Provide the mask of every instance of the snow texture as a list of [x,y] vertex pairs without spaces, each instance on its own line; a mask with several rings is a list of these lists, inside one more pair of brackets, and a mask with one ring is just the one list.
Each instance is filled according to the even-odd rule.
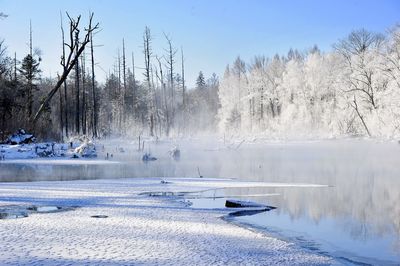
[[[190,187],[190,179],[186,180],[185,186],[175,183],[176,179],[166,179],[167,183],[163,183],[157,178],[139,179],[88,180],[60,182],[0,183],[0,206],[20,205],[51,206],[77,206],[75,210],[52,213],[35,213],[26,218],[0,220],[0,260],[3,265],[51,265],[70,264],[115,265],[269,265],[324,265],[337,264],[333,259],[301,248],[291,243],[276,239],[255,231],[226,222],[219,217],[229,214],[227,210],[196,210],[188,208],[186,203],[174,197],[150,197],[141,193],[151,191],[162,191],[175,192],[193,190],[198,190],[198,187]],[[203,186],[207,187],[206,183],[214,183],[218,181],[205,180]],[[104,215],[109,217],[100,219],[90,216]]]

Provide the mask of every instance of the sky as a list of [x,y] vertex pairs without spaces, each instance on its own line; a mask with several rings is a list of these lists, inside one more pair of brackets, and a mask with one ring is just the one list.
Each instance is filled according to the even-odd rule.
[[[256,55],[273,56],[277,53],[285,55],[290,48],[296,48],[302,51],[311,48],[315,43],[324,51],[329,51],[334,43],[345,37],[353,30],[363,28],[377,32],[384,32],[389,28],[400,22],[400,0],[337,0],[333,1],[315,0],[190,0],[151,0],[145,1],[107,0],[0,0],[0,11],[8,15],[5,19],[0,20],[0,38],[4,40],[9,54],[17,53],[17,58],[21,60],[29,51],[29,21],[32,20],[33,34],[33,46],[41,49],[42,55],[41,68],[44,76],[54,76],[61,71],[60,61],[61,49],[60,12],[68,12],[72,16],[82,15],[82,25],[86,24],[89,12],[94,12],[94,20],[100,23],[101,30],[95,37],[94,41],[97,46],[95,50],[96,70],[98,78],[102,80],[113,67],[124,37],[127,54],[135,53],[136,76],[142,78],[143,66],[142,37],[145,26],[151,27],[153,52],[160,56],[164,55],[167,44],[163,34],[169,35],[174,46],[178,49],[183,48],[185,56],[185,70],[187,85],[194,86],[197,75],[201,70],[208,78],[213,72],[222,77],[226,65],[232,62],[238,56],[249,62]],[[176,63],[180,63],[180,53],[177,53]],[[180,70],[180,65],[176,64],[176,69]]]

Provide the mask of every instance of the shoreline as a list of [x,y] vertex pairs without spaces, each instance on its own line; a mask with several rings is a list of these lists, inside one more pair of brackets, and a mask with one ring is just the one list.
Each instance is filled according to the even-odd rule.
[[[139,193],[164,190],[172,192],[198,190],[200,187],[189,187],[170,184],[161,184],[161,178],[133,178],[131,179],[110,179],[67,181],[49,181],[0,184],[0,204],[31,204],[42,205],[59,204],[80,206],[76,210],[63,212],[35,214],[26,218],[5,220],[1,220],[0,243],[4,248],[0,252],[0,260],[6,264],[46,264],[63,263],[130,264],[148,265],[161,264],[227,264],[234,265],[243,264],[247,265],[262,264],[306,264],[323,265],[336,263],[332,258],[313,253],[294,244],[243,228],[221,219],[228,212],[192,209],[174,197],[153,197],[140,195]],[[101,214],[108,215],[107,219],[94,219],[89,216]]]

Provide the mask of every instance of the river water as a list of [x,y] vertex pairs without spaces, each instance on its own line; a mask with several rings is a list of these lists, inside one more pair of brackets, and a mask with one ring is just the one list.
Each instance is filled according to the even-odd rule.
[[[367,140],[337,140],[290,142],[266,142],[258,141],[242,143],[225,144],[221,141],[192,139],[173,143],[171,142],[145,143],[145,150],[159,159],[145,164],[141,159],[144,151],[137,151],[137,143],[107,142],[98,148],[100,154],[98,159],[89,161],[47,160],[42,159],[10,161],[0,163],[0,182],[110,178],[141,177],[193,177],[198,176],[222,178],[233,178],[246,181],[254,181],[321,184],[329,187],[313,188],[309,187],[253,188],[233,188],[216,191],[214,195],[230,198],[237,198],[254,201],[277,207],[275,210],[250,216],[236,217],[236,221],[256,227],[280,238],[295,242],[306,248],[330,255],[349,263],[386,264],[400,265],[400,144],[393,142],[382,142]],[[181,160],[173,160],[167,151],[177,144],[181,151]],[[194,205],[205,204],[216,206],[223,204],[225,199],[208,200],[204,201],[194,201]]]

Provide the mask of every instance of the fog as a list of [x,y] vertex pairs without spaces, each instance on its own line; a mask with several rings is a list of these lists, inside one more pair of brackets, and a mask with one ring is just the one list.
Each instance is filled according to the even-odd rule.
[[[319,229],[334,230],[329,234],[337,238],[338,234],[352,242],[350,250],[365,255],[365,248],[373,242],[385,247],[378,249],[378,259],[395,261],[400,259],[400,207],[398,203],[400,199],[400,145],[395,142],[380,142],[372,140],[342,140],[275,142],[255,141],[249,142],[227,142],[211,139],[188,139],[180,141],[145,141],[144,151],[138,151],[138,141],[129,142],[114,140],[98,144],[99,156],[97,160],[80,161],[68,160],[55,160],[5,161],[0,164],[0,181],[24,181],[143,177],[193,177],[230,178],[246,181],[255,181],[322,184],[330,187],[320,188],[230,188],[220,192],[227,196],[236,195],[278,207],[278,209],[245,221],[275,227],[288,223],[286,230],[296,229],[300,232],[317,233]],[[173,160],[168,151],[177,146],[181,152],[180,160]],[[150,152],[158,160],[146,163],[142,161],[143,152]],[[245,195],[276,194],[279,195],[253,198]],[[327,234],[318,235],[323,238],[334,239]],[[109,153],[109,160],[103,160]]]

